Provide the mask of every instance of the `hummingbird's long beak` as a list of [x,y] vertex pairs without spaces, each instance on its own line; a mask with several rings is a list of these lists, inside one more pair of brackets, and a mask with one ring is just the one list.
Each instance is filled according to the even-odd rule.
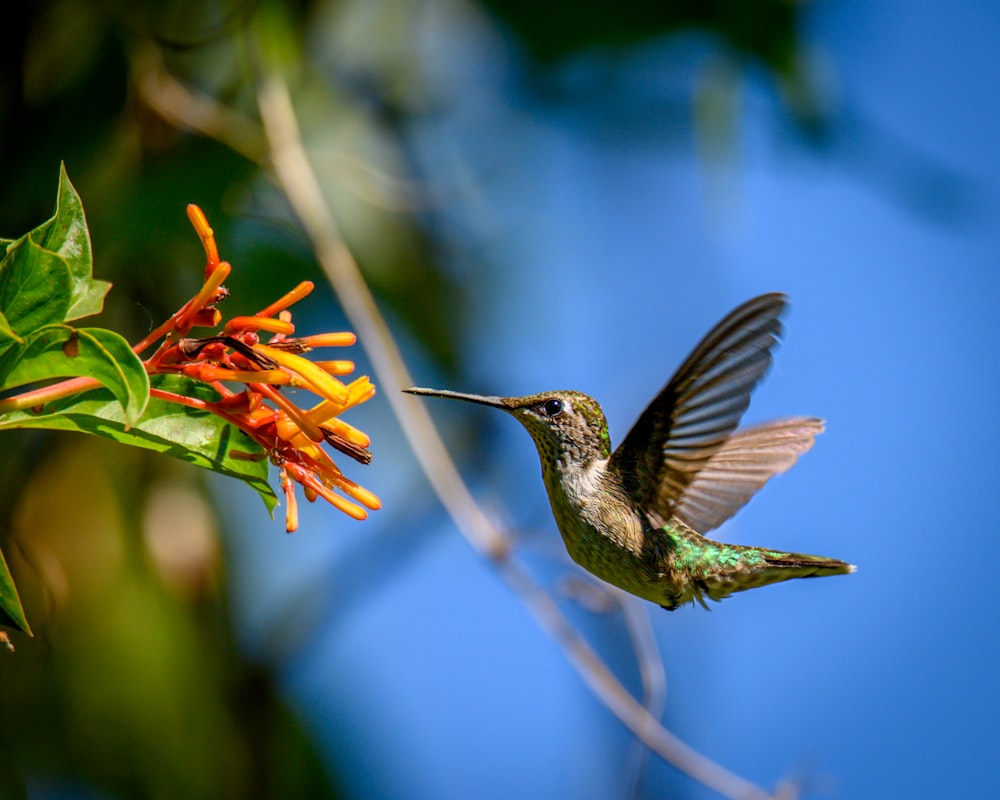
[[495,396],[484,396],[462,393],[446,390],[437,390],[425,388],[413,387],[401,390],[414,395],[438,397],[466,401],[507,410],[510,410],[503,398]]

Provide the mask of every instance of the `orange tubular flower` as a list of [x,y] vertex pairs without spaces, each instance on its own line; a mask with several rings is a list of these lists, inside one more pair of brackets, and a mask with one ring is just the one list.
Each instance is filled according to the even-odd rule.
[[223,330],[227,334],[236,331],[264,331],[281,334],[287,336],[293,334],[295,329],[291,323],[278,319],[254,316],[252,317],[241,316],[233,318],[226,323]]
[[[353,519],[363,519],[382,504],[374,494],[345,477],[324,447],[328,446],[366,465],[371,459],[369,436],[338,418],[344,411],[371,398],[376,390],[365,375],[346,385],[336,378],[354,371],[352,360],[312,361],[304,356],[314,348],[351,346],[357,337],[349,332],[322,333],[296,338],[290,308],[315,288],[307,280],[253,316],[231,317],[216,334],[196,339],[186,338],[192,326],[219,327],[222,316],[215,306],[229,294],[222,285],[232,268],[220,259],[214,234],[200,207],[189,205],[186,212],[202,243],[206,255],[205,284],[183,308],[136,347],[138,353],[162,339],[153,356],[145,362],[149,373],[178,373],[212,385],[222,397],[213,403],[157,391],[160,398],[213,411],[257,441],[280,471],[279,479],[286,506],[286,531],[293,532],[299,524],[295,485],[300,485],[309,503],[320,497]],[[308,410],[299,407],[281,390],[283,386],[307,390],[321,399]],[[255,458],[247,453],[230,452],[235,458]],[[261,335],[271,337],[262,343]]]
[[202,242],[206,255],[205,278],[209,276],[219,264],[219,257],[213,231],[210,226],[202,210],[196,204],[189,204],[186,209],[188,217]]
[[305,297],[312,292],[314,285],[312,281],[303,281],[294,289],[287,293],[281,298],[255,314],[257,318],[268,317],[273,317]]
[[356,343],[356,335],[350,332],[334,332],[303,337],[299,340],[311,348],[320,347],[331,347],[350,346]]

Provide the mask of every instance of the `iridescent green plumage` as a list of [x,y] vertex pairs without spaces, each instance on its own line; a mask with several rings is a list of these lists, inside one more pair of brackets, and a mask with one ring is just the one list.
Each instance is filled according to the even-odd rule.
[[753,390],[770,366],[771,351],[781,333],[780,315],[786,304],[785,295],[774,293],[754,298],[727,316],[701,342],[639,418],[620,447],[612,453],[605,417],[597,401],[579,392],[559,391],[512,398],[490,397],[414,388],[409,393],[470,401],[502,409],[520,420],[535,441],[553,513],[571,558],[601,579],[672,610],[687,601],[721,600],[732,593],[789,579],[854,572],[854,567],[840,560],[716,542],[702,535],[728,519],[774,475],[789,469],[823,429],[823,420],[802,416],[735,430]]

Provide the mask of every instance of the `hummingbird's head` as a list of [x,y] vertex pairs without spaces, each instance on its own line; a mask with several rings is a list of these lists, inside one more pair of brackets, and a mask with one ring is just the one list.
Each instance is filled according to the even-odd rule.
[[575,391],[555,391],[520,397],[497,397],[473,395],[441,390],[413,388],[404,391],[413,394],[462,400],[498,408],[509,413],[520,421],[532,436],[543,464],[570,464],[585,465],[596,459],[608,459],[611,454],[610,436],[602,409],[593,398]]

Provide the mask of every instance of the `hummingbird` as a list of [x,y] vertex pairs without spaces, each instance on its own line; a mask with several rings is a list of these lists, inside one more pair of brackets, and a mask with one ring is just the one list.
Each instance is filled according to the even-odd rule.
[[704,536],[735,514],[773,476],[789,469],[824,429],[824,421],[814,417],[789,417],[736,430],[751,394],[770,366],[773,350],[784,330],[780,318],[788,303],[784,293],[768,293],[749,300],[726,316],[703,338],[637,420],[619,447],[612,451],[607,422],[598,401],[577,391],[552,391],[520,397],[496,397],[414,387],[404,390],[411,394],[461,400],[497,408],[515,417],[528,431],[536,446],[552,512],[571,559],[600,579],[672,611],[688,602],[720,601],[733,593],[791,579],[853,573],[855,566],[837,559],[717,542]]

